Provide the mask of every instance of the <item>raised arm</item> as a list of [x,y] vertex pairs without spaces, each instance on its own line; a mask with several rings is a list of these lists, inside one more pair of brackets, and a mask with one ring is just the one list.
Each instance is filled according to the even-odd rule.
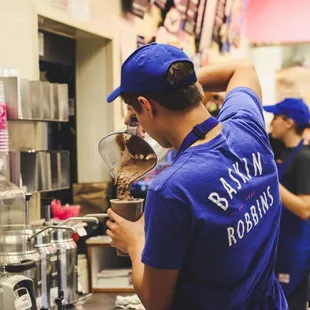
[[197,69],[197,74],[199,83],[203,86],[205,92],[221,92],[225,91],[228,92],[233,89],[237,87],[247,87],[254,91],[260,100],[262,99],[261,87],[258,78],[257,74],[253,65],[251,61],[247,60],[237,60],[221,64],[209,65],[198,70]]

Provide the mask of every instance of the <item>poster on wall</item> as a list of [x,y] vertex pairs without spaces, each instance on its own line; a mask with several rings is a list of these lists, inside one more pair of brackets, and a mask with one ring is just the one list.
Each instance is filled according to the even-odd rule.
[[223,30],[225,26],[225,14],[226,2],[230,0],[218,0],[217,6],[215,11],[215,15],[213,28],[212,35],[212,40],[218,44],[221,50],[222,47],[223,41]]
[[197,50],[200,41],[201,35],[205,12],[207,1],[208,0],[200,0],[197,10],[196,26],[195,31],[195,37],[197,44]]
[[182,19],[185,19],[186,17],[188,7],[189,3],[189,0],[174,0],[174,2],[176,9],[180,12]]
[[132,9],[132,13],[137,16],[141,18],[143,18],[148,8],[150,3],[149,0],[133,0]]
[[163,10],[165,8],[167,1],[168,0],[155,0],[154,3],[156,6]]
[[126,12],[129,12],[142,19],[143,19],[144,15],[146,12],[150,4],[150,0],[123,0],[122,3],[123,10]]
[[177,34],[180,29],[182,18],[180,12],[174,7],[172,7],[168,12],[166,15],[163,25],[167,31],[173,34]]
[[183,20],[181,25],[181,29],[185,31],[189,34],[193,34],[195,29],[197,16],[198,9],[198,5],[199,1],[197,0],[191,0],[188,2],[188,6],[186,12],[186,16]]
[[188,4],[187,15],[187,20],[192,22],[194,23],[196,22],[198,7],[199,1],[197,0],[190,0]]
[[211,45],[212,40],[213,28],[215,22],[216,10],[218,6],[218,2],[221,0],[207,0],[203,19],[202,30],[200,38],[199,51],[203,51],[205,49],[209,48]]
[[241,34],[247,4],[247,0],[227,0],[225,10],[225,22],[222,26],[221,33],[221,40],[222,38],[221,46],[223,52],[230,52],[231,46],[237,48],[240,46]]
[[68,11],[69,5],[69,0],[51,0],[51,5],[55,7],[59,8],[63,10]]
[[145,37],[140,35],[137,35],[137,48],[138,48],[145,45],[146,43]]

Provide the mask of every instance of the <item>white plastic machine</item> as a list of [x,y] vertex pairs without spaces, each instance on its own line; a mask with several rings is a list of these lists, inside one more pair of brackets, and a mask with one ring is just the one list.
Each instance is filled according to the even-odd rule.
[[36,303],[36,299],[33,281],[30,279],[22,275],[10,275],[2,281],[1,285],[0,294],[0,298],[1,302],[0,307],[1,310],[37,310]]

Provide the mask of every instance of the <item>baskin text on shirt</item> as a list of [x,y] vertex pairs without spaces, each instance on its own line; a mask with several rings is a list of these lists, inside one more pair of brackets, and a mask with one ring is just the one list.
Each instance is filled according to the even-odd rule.
[[[263,167],[260,152],[252,153],[251,163],[248,159],[244,158],[238,162],[233,163],[231,168],[228,168],[228,174],[226,178],[222,177],[220,179],[221,184],[225,190],[229,197],[229,199],[220,196],[219,192],[213,192],[209,194],[208,199],[225,211],[229,209],[229,203],[242,188],[243,184],[246,184],[252,181],[254,177],[261,176],[263,173]],[[229,248],[235,244],[251,231],[267,213],[274,203],[274,199],[271,193],[271,187],[269,184],[265,190],[259,193],[255,191],[248,194],[252,201],[256,200],[249,208],[249,212],[245,212],[242,218],[233,226],[227,227],[227,235]],[[249,200],[245,196],[244,200],[245,204]],[[243,205],[239,207],[242,209]]]

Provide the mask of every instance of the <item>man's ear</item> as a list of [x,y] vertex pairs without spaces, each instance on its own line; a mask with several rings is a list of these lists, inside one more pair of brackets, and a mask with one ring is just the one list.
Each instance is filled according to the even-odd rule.
[[291,119],[287,119],[287,124],[288,128],[293,128],[295,126],[295,122]]
[[153,102],[146,98],[142,96],[139,96],[137,100],[138,100],[141,106],[142,111],[144,114],[144,112],[149,114],[150,118],[154,118],[155,114],[155,106]]

